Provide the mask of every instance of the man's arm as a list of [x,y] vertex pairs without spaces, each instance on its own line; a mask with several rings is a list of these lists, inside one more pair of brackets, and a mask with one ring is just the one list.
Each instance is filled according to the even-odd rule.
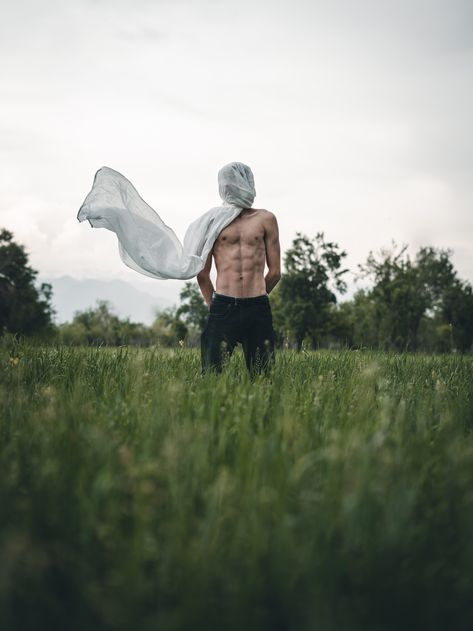
[[210,278],[210,274],[212,262],[212,252],[210,252],[207,259],[206,263],[203,269],[198,273],[197,278],[198,283],[202,294],[206,303],[210,307],[212,301],[212,297],[214,290],[212,282]]
[[279,281],[281,277],[280,246],[279,239],[279,233],[277,220],[274,214],[269,212],[268,217],[265,223],[265,235],[266,259],[268,271],[265,277],[266,289],[267,293],[269,294]]

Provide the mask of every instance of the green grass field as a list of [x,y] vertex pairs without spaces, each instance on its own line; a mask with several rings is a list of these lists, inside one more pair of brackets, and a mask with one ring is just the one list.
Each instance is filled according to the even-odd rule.
[[279,353],[272,377],[249,382],[241,357],[237,353],[223,375],[201,377],[198,352],[192,350],[40,348],[5,340],[1,351],[0,554],[0,629],[96,630],[337,630],[472,629],[473,623],[473,357],[454,356],[419,356],[353,352]]

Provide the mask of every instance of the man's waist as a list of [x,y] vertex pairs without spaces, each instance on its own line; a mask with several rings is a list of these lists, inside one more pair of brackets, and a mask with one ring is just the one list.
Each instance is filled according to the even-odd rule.
[[268,294],[266,293],[261,295],[249,297],[241,297],[231,296],[224,294],[214,292],[212,298],[213,301],[217,302],[221,302],[233,304],[245,304],[262,303],[269,302]]

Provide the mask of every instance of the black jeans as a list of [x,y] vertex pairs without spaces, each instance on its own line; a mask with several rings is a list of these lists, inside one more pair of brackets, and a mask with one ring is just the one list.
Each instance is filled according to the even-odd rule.
[[247,367],[251,374],[269,370],[274,361],[274,334],[271,309],[268,296],[264,295],[252,298],[236,298],[214,293],[206,324],[201,337],[201,355],[203,372],[210,369],[221,371],[223,358],[230,356],[239,341],[242,345]]

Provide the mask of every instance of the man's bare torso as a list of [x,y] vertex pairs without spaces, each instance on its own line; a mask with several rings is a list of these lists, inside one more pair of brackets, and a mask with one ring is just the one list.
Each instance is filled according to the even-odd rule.
[[[210,305],[214,288],[210,278],[210,271],[213,257],[217,271],[216,289],[217,293],[235,297],[254,297],[269,294],[280,279],[280,250],[277,220],[273,213],[262,209],[249,208],[242,211],[239,216],[220,233],[208,258],[204,269],[198,274],[197,279],[206,303]],[[265,276],[265,265],[268,269]]]
[[249,209],[243,211],[238,217],[221,232],[214,245],[213,254],[217,271],[216,292],[237,297],[252,297],[266,294],[264,275],[266,261],[265,220],[268,211],[260,209]]

